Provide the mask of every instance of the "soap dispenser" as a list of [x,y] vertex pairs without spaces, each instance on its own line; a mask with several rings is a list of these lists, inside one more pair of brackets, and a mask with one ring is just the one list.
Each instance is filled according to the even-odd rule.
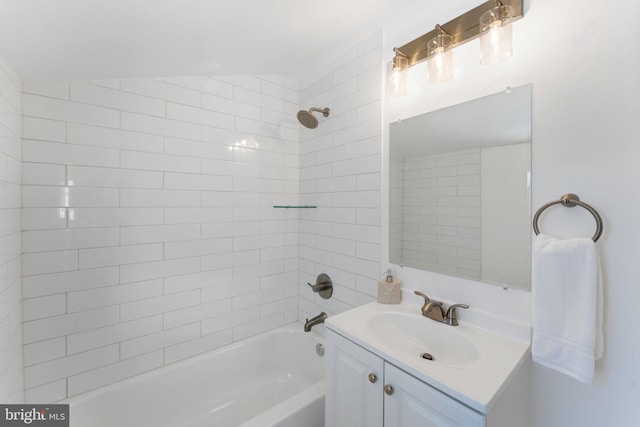
[[378,282],[378,293],[377,302],[385,304],[399,304],[401,301],[401,286],[400,281],[393,278],[391,269],[388,269],[386,273],[386,277],[382,279]]

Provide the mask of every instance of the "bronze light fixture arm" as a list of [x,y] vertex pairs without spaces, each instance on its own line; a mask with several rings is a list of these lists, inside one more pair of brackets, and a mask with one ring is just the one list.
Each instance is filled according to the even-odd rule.
[[[453,46],[458,46],[479,37],[480,33],[480,26],[479,21],[481,16],[486,12],[497,6],[503,5],[503,2],[499,0],[490,0],[442,25],[436,25],[435,29],[393,50],[401,53],[408,58],[408,67],[410,67],[428,59],[427,42],[439,34],[444,33],[450,35],[453,39]],[[513,21],[523,17],[523,0],[512,0],[505,3],[513,8]]]

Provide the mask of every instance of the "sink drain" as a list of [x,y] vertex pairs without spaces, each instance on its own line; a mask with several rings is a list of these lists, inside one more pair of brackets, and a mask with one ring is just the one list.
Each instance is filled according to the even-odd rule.
[[421,356],[422,359],[433,361],[434,359],[433,355],[432,355],[429,353],[423,353]]

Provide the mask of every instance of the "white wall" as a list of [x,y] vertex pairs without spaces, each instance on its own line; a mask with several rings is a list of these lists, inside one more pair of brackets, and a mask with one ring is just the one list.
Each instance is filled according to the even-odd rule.
[[56,401],[235,341],[297,319],[298,233],[297,211],[272,208],[298,202],[298,91],[297,82],[280,77],[237,76],[219,79],[195,77],[24,85],[23,265],[25,381],[27,401],[36,402]]
[[[604,272],[605,294],[605,356],[596,364],[595,384],[587,386],[535,364],[532,373],[533,426],[588,426],[640,424],[640,335],[636,304],[640,297],[637,275],[637,255],[640,251],[640,226],[637,219],[640,206],[638,194],[640,146],[637,142],[637,119],[640,113],[638,71],[640,67],[640,52],[637,48],[640,32],[634,21],[640,13],[640,3],[626,2],[622,12],[600,2],[538,0],[525,5],[525,17],[514,25],[514,56],[507,64],[489,67],[480,66],[477,40],[454,50],[455,80],[441,85],[427,85],[425,63],[409,69],[410,95],[402,100],[385,99],[385,125],[399,117],[407,117],[532,82],[533,104],[533,209],[572,191],[599,210],[604,220],[604,234],[598,245]],[[418,288],[429,294],[515,319],[530,321],[531,311],[529,293],[407,269],[398,272],[407,286]],[[390,19],[384,33],[384,60],[392,58],[392,47],[401,45],[463,12],[466,8],[441,16],[426,4],[423,10],[413,10],[396,19]],[[595,226],[588,212],[558,207],[542,219],[540,226],[545,232],[562,236],[592,236]]]
[[21,196],[20,192],[21,176],[21,145],[22,121],[21,82],[19,78],[4,61],[0,60],[0,402],[9,403],[21,403],[23,399],[23,375],[21,281],[20,267],[21,263],[20,214]]
[[[321,310],[330,315],[373,300],[377,294],[377,281],[380,275],[380,198],[381,178],[380,172],[381,102],[382,97],[381,74],[381,33],[376,33],[301,83],[301,109],[330,107],[332,112],[329,118],[319,117],[319,126],[314,130],[301,128],[300,187],[301,203],[317,205],[317,209],[300,211],[300,319],[317,315]],[[334,282],[334,293],[331,299],[325,300],[312,293],[306,282],[315,283],[316,275],[325,272]]]

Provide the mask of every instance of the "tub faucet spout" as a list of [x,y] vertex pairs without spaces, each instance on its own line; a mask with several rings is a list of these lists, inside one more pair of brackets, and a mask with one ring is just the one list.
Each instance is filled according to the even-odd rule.
[[326,313],[325,312],[321,312],[320,314],[310,319],[307,318],[304,327],[304,331],[306,332],[310,332],[313,326],[324,322],[327,317]]

